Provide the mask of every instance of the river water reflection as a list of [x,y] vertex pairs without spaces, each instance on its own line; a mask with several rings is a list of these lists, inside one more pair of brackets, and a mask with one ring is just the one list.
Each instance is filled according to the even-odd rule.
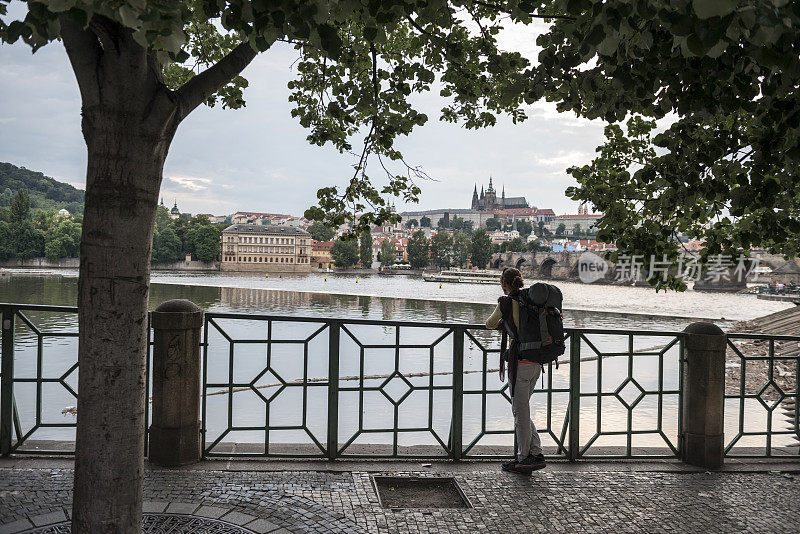
[[[275,278],[214,274],[153,273],[150,309],[169,299],[187,298],[209,312],[251,313],[316,318],[407,320],[429,323],[430,329],[351,326],[342,335],[340,370],[342,390],[358,386],[361,369],[359,345],[393,344],[397,335],[403,344],[427,345],[446,333],[437,323],[483,323],[497,298],[497,288],[462,284],[438,285],[400,277],[338,275]],[[310,443],[309,433],[324,444],[327,425],[327,387],[280,385],[303,377],[321,382],[327,378],[327,330],[323,330],[308,342],[308,366],[303,368],[303,345],[254,343],[236,345],[233,382],[244,384],[253,381],[256,388],[230,394],[221,387],[209,387],[207,410],[208,441],[213,441],[229,426],[248,427],[305,425],[309,431],[285,430],[270,432],[271,443]],[[565,294],[565,325],[569,327],[679,331],[697,317],[727,318],[716,322],[728,329],[735,319],[751,318],[784,308],[784,304],[756,300],[754,296],[692,293],[665,297],[645,288],[598,287],[559,283]],[[404,397],[397,410],[398,424],[406,429],[430,425],[445,443],[449,432],[452,376],[452,336],[446,336],[432,349],[367,349],[363,364],[364,386],[377,388],[398,368],[415,387],[446,386],[430,394],[416,389]],[[677,344],[662,357],[637,355],[630,365],[627,357],[597,357],[597,353],[627,351],[628,337],[592,334],[582,348],[582,392],[613,392],[630,374],[645,391],[678,389]],[[506,399],[499,394],[482,395],[479,391],[500,389],[495,352],[485,355],[482,348],[497,349],[499,335],[474,329],[465,343],[465,392],[464,411],[464,444],[469,444],[484,431],[511,430],[511,419]],[[359,430],[392,427],[394,412],[392,401],[404,396],[408,387],[395,377],[379,391],[367,391],[361,400],[357,391],[342,391],[340,399],[340,437],[343,442]],[[14,375],[21,378],[60,377],[76,362],[76,338],[45,338],[41,363],[36,360],[36,336],[24,325],[18,327]],[[37,274],[0,277],[0,301],[74,306],[78,289],[74,271],[52,276]],[[636,407],[631,412],[631,428],[650,431],[661,414],[664,435],[675,445],[677,432],[677,395],[646,395],[635,403],[638,390],[625,386],[619,396]],[[584,398],[581,405],[581,442],[586,443],[598,432],[615,432],[627,429],[628,413],[625,403],[612,396]],[[68,389],[57,383],[42,385],[41,423],[73,422],[73,416],[61,414],[63,408],[77,404]],[[216,327],[209,331],[208,383],[229,382],[229,343]],[[217,320],[221,332],[238,339],[266,339],[268,325],[260,320]],[[565,392],[550,396],[550,412],[541,409],[534,418],[539,427],[560,435],[568,398]],[[24,432],[36,422],[36,384],[22,383],[16,385],[16,397]],[[71,314],[28,312],[34,325],[45,331],[77,331],[76,318]],[[272,339],[300,339],[310,337],[322,323],[273,322]],[[72,428],[39,428],[29,439],[72,439]],[[242,430],[228,433],[222,441],[264,442],[265,431]],[[400,434],[400,445],[436,445],[436,439],[428,432]],[[544,378],[553,389],[567,389],[570,374],[566,365]],[[356,444],[390,444],[392,433],[366,433],[355,439]],[[634,435],[633,446],[665,446],[659,433]],[[635,350],[664,346],[670,338],[636,337]],[[510,445],[510,434],[489,434],[479,440],[478,445]],[[595,445],[624,445],[624,435],[601,435]],[[71,372],[63,381],[77,391],[77,372]],[[685,313],[695,302],[704,302],[697,313]],[[535,394],[540,405],[547,403],[545,391]],[[543,434],[543,444],[553,446],[554,440]],[[232,403],[232,421],[228,421],[228,401]],[[432,292],[434,299],[414,298]],[[623,312],[627,307],[644,313]]]

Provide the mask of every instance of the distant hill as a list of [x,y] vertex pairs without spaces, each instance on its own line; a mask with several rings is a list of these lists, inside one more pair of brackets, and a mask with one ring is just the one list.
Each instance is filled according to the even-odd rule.
[[84,192],[68,184],[60,182],[41,173],[27,169],[23,167],[18,167],[10,163],[0,162],[0,207],[4,207],[10,204],[8,189],[12,195],[21,189],[26,189],[30,195],[32,210],[59,210],[63,208],[74,214],[83,214]]

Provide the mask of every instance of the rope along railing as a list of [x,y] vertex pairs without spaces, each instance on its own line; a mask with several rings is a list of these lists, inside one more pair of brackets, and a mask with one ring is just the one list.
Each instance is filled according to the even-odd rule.
[[[454,459],[508,457],[514,447],[508,388],[498,377],[499,336],[480,325],[356,319],[335,319],[207,312],[203,329],[201,414],[204,456],[341,457]],[[639,330],[566,329],[567,351],[558,364],[546,366],[540,387],[534,394],[535,420],[546,454],[572,459],[680,457],[684,339],[682,333]],[[71,454],[74,440],[74,405],[77,394],[77,308],[71,307],[2,304],[2,365],[0,369],[0,446],[3,454],[20,453]],[[799,338],[729,334],[729,372],[733,350],[741,363],[741,377],[755,376],[754,362],[767,362],[762,372],[767,384],[758,390],[728,388],[725,397],[727,454],[765,456],[798,453],[786,441],[797,434],[797,352],[786,352],[784,344]],[[740,341],[756,339],[771,347],[762,357],[739,347]],[[768,411],[768,419],[757,429],[750,420],[754,402]],[[766,440],[762,450],[740,448],[754,438]],[[780,412],[794,403],[793,419]],[[148,359],[148,397],[151,390]]]

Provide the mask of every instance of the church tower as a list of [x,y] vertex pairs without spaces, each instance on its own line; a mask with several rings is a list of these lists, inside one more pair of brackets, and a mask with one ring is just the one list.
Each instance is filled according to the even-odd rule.
[[504,184],[502,190],[501,202],[500,204],[501,208],[505,208],[505,195]]
[[486,200],[484,206],[484,210],[493,210],[497,208],[497,204],[496,193],[493,187],[492,181],[492,177],[490,176],[489,186],[486,191]]
[[475,184],[472,200],[471,208],[474,210],[478,210],[479,208],[479,200],[477,190],[477,185]]

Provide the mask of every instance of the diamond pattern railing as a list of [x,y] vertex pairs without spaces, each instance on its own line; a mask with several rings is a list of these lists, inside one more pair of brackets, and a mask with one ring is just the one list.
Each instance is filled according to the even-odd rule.
[[[595,420],[594,429],[584,426],[585,421],[581,421],[582,432],[577,458],[673,457],[678,456],[680,419],[681,415],[680,386],[682,378],[683,339],[681,333],[641,332],[600,330],[573,331],[575,345],[588,348],[586,353],[579,351],[578,363],[584,373],[580,379],[578,396],[589,401],[581,404],[581,417],[588,420],[592,414]],[[620,438],[624,438],[624,446],[615,442]],[[616,410],[608,410],[614,403],[618,404]],[[623,352],[617,348],[621,345],[627,347]],[[605,440],[615,444],[600,445]],[[634,440],[640,440],[643,444],[634,444]]]
[[796,455],[800,440],[800,336],[790,336],[746,334],[727,334],[728,353],[726,368],[725,414],[726,455],[730,457],[763,457]]
[[[480,382],[466,385],[463,390],[464,402],[469,403],[470,399],[475,398],[479,401],[477,408],[481,414],[479,428],[465,429],[468,434],[462,454],[464,458],[496,458],[507,457],[508,453],[500,450],[490,444],[481,444],[493,436],[514,435],[513,422],[507,416],[510,411],[511,397],[508,383],[499,379],[498,373],[489,367],[490,358],[499,363],[499,347],[490,345],[492,341],[496,342],[497,336],[491,335],[488,339],[479,337],[479,333],[486,334],[485,329],[474,329],[466,330],[468,345],[466,358],[469,362],[469,352],[478,353],[478,358],[472,358],[472,366],[467,365],[467,370],[477,370]],[[545,417],[545,425],[537,424],[537,429],[543,441],[543,446],[554,445],[556,455],[565,455],[568,447],[567,438],[569,418],[569,386],[566,380],[559,381],[554,371],[557,367],[550,363],[545,369],[542,379],[547,385],[534,394],[533,404],[538,407],[544,407]],[[507,423],[502,429],[491,424],[491,416],[497,414]],[[566,333],[566,342],[569,347],[571,333]],[[492,410],[492,401],[496,401],[497,407]]]
[[[401,331],[408,328],[399,323],[378,325],[382,333],[377,333],[365,323],[353,325],[343,324],[341,329],[351,350],[340,351],[341,361],[354,360],[358,368],[354,380],[340,381],[338,391],[340,396],[350,393],[358,397],[354,407],[358,409],[357,424],[351,424],[347,435],[343,435],[340,427],[338,434],[343,441],[337,448],[336,456],[349,457],[394,457],[447,458],[452,455],[451,432],[443,436],[433,421],[437,404],[436,397],[438,392],[452,394],[453,384],[435,384],[438,361],[445,360],[449,364],[452,359],[443,351],[436,352],[454,339],[454,328],[434,328],[433,339],[428,343],[407,343],[402,341]],[[411,376],[402,369],[401,351],[415,351],[421,354],[419,364],[427,370],[426,376]],[[377,419],[386,425],[367,426],[368,397],[371,393],[374,398],[372,403],[384,401],[385,411],[369,419]],[[389,438],[389,443],[373,444],[370,448],[356,447],[358,439],[369,434]],[[429,437],[427,446],[401,446],[401,436],[411,434]],[[366,369],[370,359],[380,358],[379,351],[384,351],[388,366],[375,366],[382,371],[378,374],[369,374]],[[410,397],[417,393],[420,401],[414,407],[409,404]],[[345,405],[340,404],[340,415],[346,415]],[[410,422],[401,422],[401,415],[406,415]]]
[[[207,313],[203,332],[202,423],[205,456],[345,457],[464,458],[495,458],[507,456],[513,431],[508,386],[497,377],[498,336],[476,325]],[[541,388],[534,393],[535,419],[546,453],[570,459],[660,457],[679,457],[683,339],[682,333],[595,329],[568,329],[565,336],[568,351],[556,365],[546,366]],[[77,308],[0,304],[2,358],[0,373],[0,453],[72,454],[75,420],[60,409],[76,400],[78,363],[64,354],[77,354]],[[769,456],[786,453],[787,440],[798,438],[798,378],[800,374],[800,338],[729,334],[728,385],[725,396],[727,451],[728,456]],[[761,344],[761,353],[741,347],[743,341]],[[69,319],[52,321],[50,314]]]
[[[205,319],[203,357],[202,434],[205,438],[204,451],[205,456],[229,455],[294,457],[301,456],[327,456],[326,442],[309,425],[309,398],[316,398],[311,390],[328,389],[328,380],[311,380],[309,374],[309,347],[312,342],[321,338],[330,327],[325,323],[310,322],[312,330],[297,338],[285,338],[275,331],[276,323],[286,324],[286,318],[247,315],[245,320],[251,327],[242,332],[235,323],[242,322],[228,314],[207,314]],[[299,367],[299,376],[286,378],[277,363],[276,348],[297,347],[300,351],[293,355]],[[306,439],[306,447],[295,450],[271,450],[273,434],[291,432]],[[249,448],[239,451],[224,447],[223,439],[238,433],[256,433],[264,437],[259,451],[253,438],[248,439]],[[289,404],[299,404],[300,419],[292,423],[281,422],[280,414],[275,413],[274,405],[280,405],[284,397],[291,398]],[[250,393],[251,402],[245,409],[246,421],[237,423],[236,418],[244,413],[235,409],[237,396],[242,399],[242,393]],[[221,394],[226,400],[223,413],[210,414],[209,398]],[[220,357],[225,366],[210,378],[209,363]],[[252,330],[263,333],[264,337],[249,337]],[[248,337],[235,337],[237,330]],[[223,425],[209,425],[222,419]],[[256,416],[260,409],[263,416]],[[299,392],[299,400],[294,394]]]
[[[2,323],[2,367],[0,374],[0,451],[3,455],[14,453],[62,455],[74,453],[73,443],[52,439],[52,433],[76,428],[76,421],[68,414],[66,405],[77,405],[77,362],[57,365],[47,348],[67,345],[77,353],[77,321],[52,320],[54,316],[62,317],[66,314],[73,317],[77,309],[54,306],[14,306],[0,305],[0,319]],[[33,403],[21,405],[16,401],[15,390],[27,391],[33,399]],[[15,364],[15,350],[27,356]],[[75,323],[66,330],[55,330],[71,322]]]

